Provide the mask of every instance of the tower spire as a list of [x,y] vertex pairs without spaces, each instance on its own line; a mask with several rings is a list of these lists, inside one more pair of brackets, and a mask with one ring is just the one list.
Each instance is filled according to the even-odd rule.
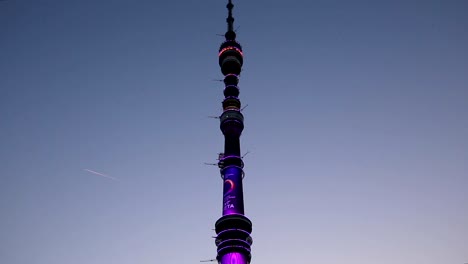
[[229,0],[228,4],[226,6],[228,10],[228,16],[226,20],[228,26],[227,27],[227,31],[225,35],[227,41],[228,40],[235,40],[236,36],[236,34],[234,31],[234,20],[235,20],[232,14],[232,11],[234,7],[231,0]]
[[229,1],[226,7],[227,7],[228,11],[228,18],[226,20],[228,24],[228,31],[233,31],[233,27],[234,19],[232,15],[232,10],[234,6],[231,0],[229,0]]

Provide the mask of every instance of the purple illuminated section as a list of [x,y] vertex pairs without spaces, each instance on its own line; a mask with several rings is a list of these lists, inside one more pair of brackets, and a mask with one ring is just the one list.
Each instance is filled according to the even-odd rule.
[[243,194],[242,181],[243,172],[242,168],[235,166],[230,166],[223,170],[224,179],[223,202],[223,215],[240,214],[244,214]]
[[244,255],[240,253],[234,252],[233,253],[229,253],[223,256],[222,255],[221,262],[223,264],[247,264],[249,263]]

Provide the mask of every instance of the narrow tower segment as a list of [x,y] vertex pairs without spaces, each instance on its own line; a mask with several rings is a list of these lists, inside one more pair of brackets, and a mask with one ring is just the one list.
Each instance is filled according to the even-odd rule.
[[244,128],[244,117],[241,111],[241,103],[238,97],[239,93],[238,83],[243,63],[243,54],[241,45],[236,40],[236,34],[233,29],[234,20],[232,12],[234,6],[230,0],[227,5],[228,12],[228,16],[226,20],[228,25],[225,35],[225,40],[221,45],[219,51],[219,63],[221,71],[224,76],[224,94],[225,98],[222,103],[223,108],[223,112],[220,117],[220,128],[225,138],[224,153],[220,154],[218,165],[220,169],[221,177],[224,181],[223,194],[223,204],[222,217],[215,223],[217,254],[217,259],[219,264],[246,264],[250,263],[251,257],[251,249],[252,239],[250,235],[252,231],[252,223],[244,214],[243,187],[242,183],[244,175],[243,169],[244,165],[241,155],[240,144],[240,137]]

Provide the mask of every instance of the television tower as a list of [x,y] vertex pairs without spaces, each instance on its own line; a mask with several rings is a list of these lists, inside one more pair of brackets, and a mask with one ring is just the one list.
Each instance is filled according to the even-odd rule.
[[241,103],[238,97],[239,96],[238,79],[243,63],[243,58],[242,47],[236,40],[236,34],[233,28],[234,20],[232,12],[234,6],[231,0],[229,0],[227,7],[228,11],[227,24],[227,31],[225,34],[225,40],[221,45],[219,51],[219,63],[221,71],[224,76],[224,94],[225,98],[222,103],[223,108],[223,112],[220,116],[220,128],[225,138],[224,152],[219,155],[218,167],[220,168],[221,177],[224,183],[223,192],[223,204],[222,217],[216,221],[215,230],[217,235],[215,242],[217,249],[217,255],[216,260],[221,264],[248,264],[251,260],[251,249],[252,239],[250,235],[252,231],[252,223],[244,214],[243,187],[242,183],[244,175],[243,169],[244,165],[240,150],[240,137],[244,127],[243,122],[244,118],[241,112]]

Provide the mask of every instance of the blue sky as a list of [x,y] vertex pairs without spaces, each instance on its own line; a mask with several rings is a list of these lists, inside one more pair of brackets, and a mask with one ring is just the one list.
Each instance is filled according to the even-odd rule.
[[[460,264],[468,261],[468,34],[467,1],[240,1],[234,1],[238,39],[243,46],[245,61],[240,83],[241,101],[249,105],[245,110],[245,129],[241,141],[243,151],[251,152],[245,159],[244,197],[246,214],[254,223],[253,263],[391,264]],[[217,35],[225,32],[226,1],[108,1],[7,0],[0,2],[0,172],[0,262],[10,264],[193,263],[215,257],[216,248],[212,239],[214,222],[221,216],[222,182],[215,167],[205,166],[203,162],[214,162],[224,143],[217,120],[206,117],[221,113],[222,84],[211,80],[222,78],[217,61],[218,46],[224,40]],[[96,171],[119,180],[92,174],[84,169]]]

